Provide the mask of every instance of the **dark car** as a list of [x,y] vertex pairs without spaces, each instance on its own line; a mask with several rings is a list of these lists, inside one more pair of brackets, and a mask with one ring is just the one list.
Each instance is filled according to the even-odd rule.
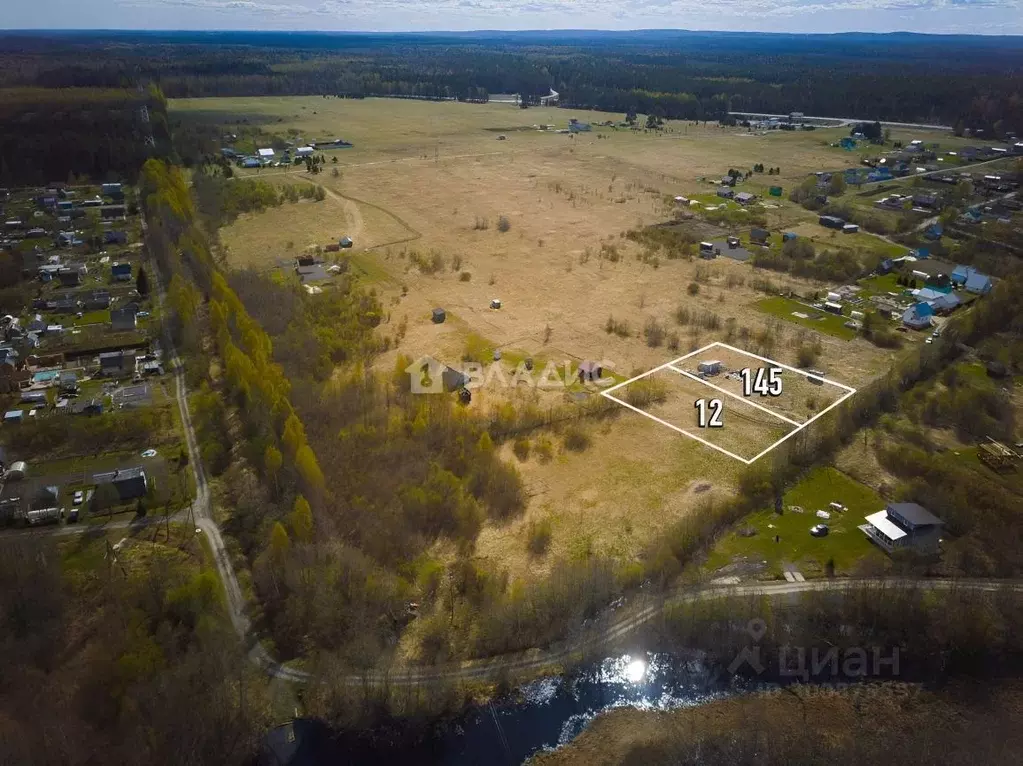
[[829,528],[827,524],[817,524],[810,529],[810,534],[815,537],[822,537],[827,536],[829,532]]

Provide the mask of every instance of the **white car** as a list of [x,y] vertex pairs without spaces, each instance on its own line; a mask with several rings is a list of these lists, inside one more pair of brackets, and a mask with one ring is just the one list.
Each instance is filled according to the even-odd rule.
[[77,506],[81,505],[84,500],[84,492],[80,490],[74,493],[73,498],[73,505]]

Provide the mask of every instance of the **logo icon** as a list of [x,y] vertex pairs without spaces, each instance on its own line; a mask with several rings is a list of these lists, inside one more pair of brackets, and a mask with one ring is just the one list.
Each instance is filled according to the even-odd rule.
[[410,376],[410,389],[413,394],[438,394],[444,392],[444,381],[443,376],[445,365],[429,356],[423,356],[413,362],[405,368],[405,372]]
[[[756,643],[753,647],[745,646],[728,666],[728,672],[733,675],[744,665],[748,665],[757,675],[763,673],[765,668],[761,658],[761,647]],[[758,642],[763,638],[767,631],[766,622],[760,618],[753,618],[747,623],[746,632],[752,637],[753,641]]]

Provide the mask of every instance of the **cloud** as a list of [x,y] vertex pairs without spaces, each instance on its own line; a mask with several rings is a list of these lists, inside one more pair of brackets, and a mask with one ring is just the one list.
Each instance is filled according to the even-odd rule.
[[76,10],[67,12],[67,0],[26,0],[13,19],[0,20],[0,25],[47,27],[58,17],[65,25],[116,28],[127,23],[133,28],[292,30],[434,30],[587,28],[598,29],[678,28],[682,29],[811,32],[863,31],[978,32],[1013,34],[1023,32],[1023,0],[84,0],[78,0]]

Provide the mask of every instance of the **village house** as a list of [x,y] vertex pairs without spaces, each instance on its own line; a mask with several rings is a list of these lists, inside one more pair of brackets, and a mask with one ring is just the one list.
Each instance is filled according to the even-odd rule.
[[944,522],[926,509],[916,503],[905,502],[903,503],[889,503],[884,510],[879,511],[865,518],[866,523],[858,528],[889,554],[904,549],[926,554],[937,552]]
[[114,471],[96,474],[92,478],[96,485],[111,484],[117,490],[120,501],[125,502],[146,496],[148,489],[148,481],[144,470],[141,466]]
[[111,310],[110,314],[111,328],[114,331],[131,331],[137,329],[137,312],[131,308],[126,307],[119,309]]
[[132,280],[132,268],[131,263],[121,262],[111,264],[111,277],[116,281],[126,282]]
[[127,352],[123,350],[99,353],[99,362],[101,374],[114,376],[132,372],[134,368],[135,360],[134,352]]
[[919,302],[905,310],[903,314],[902,321],[905,326],[912,329],[922,329],[930,327],[934,311],[928,303],[924,302]]

